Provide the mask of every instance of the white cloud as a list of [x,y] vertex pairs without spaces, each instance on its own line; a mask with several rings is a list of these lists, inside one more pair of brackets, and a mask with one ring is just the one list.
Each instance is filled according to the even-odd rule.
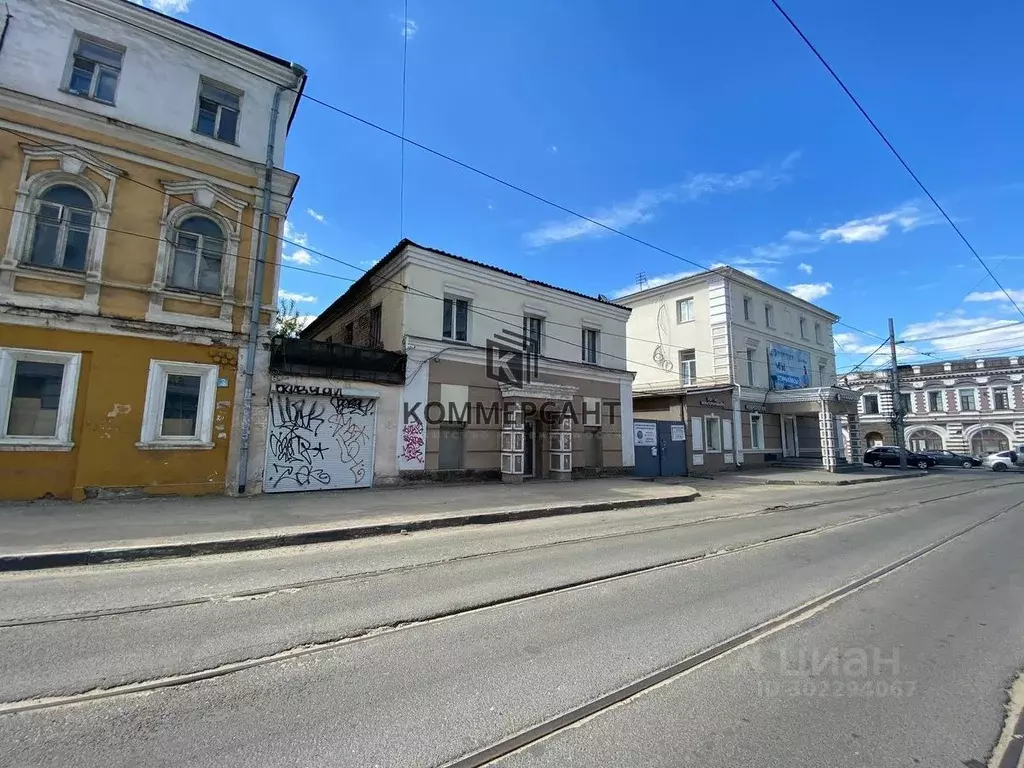
[[286,301],[292,301],[298,303],[313,303],[318,300],[316,296],[292,292],[283,289],[278,292],[279,299]]
[[[988,317],[974,317],[954,316],[910,324],[897,336],[900,340],[908,342],[919,351],[938,351],[967,356],[975,352],[983,352],[1014,347],[1024,347],[1024,326],[1018,321]],[[917,339],[931,339],[935,337],[943,337],[917,345],[912,344]]]
[[284,227],[284,239],[289,241],[293,244],[301,246],[308,246],[308,236],[304,233],[299,233],[290,220],[286,220]]
[[861,242],[875,242],[887,236],[893,226],[898,226],[904,233],[924,224],[932,223],[930,219],[924,216],[915,206],[907,204],[892,211],[860,219],[854,219],[836,227],[820,231],[818,237],[822,242],[839,241],[847,244]]
[[550,153],[555,154],[559,153],[558,152],[558,146],[556,145],[551,145],[549,148]]
[[815,240],[815,236],[809,233],[799,230],[791,230],[786,233],[783,239],[792,242],[807,242]]
[[[986,292],[971,292],[964,300],[970,302],[979,302],[1006,301],[1007,297],[1006,293],[1000,290],[995,290]],[[1019,303],[1024,302],[1024,290],[1020,290],[1008,289],[1007,293],[1012,297],[1013,301]]]
[[574,217],[546,224],[525,234],[526,243],[533,247],[541,247],[582,237],[609,234],[608,228],[619,230],[652,220],[659,206],[671,203],[679,204],[693,202],[711,194],[724,194],[754,188],[771,189],[789,180],[788,171],[798,158],[800,153],[792,153],[777,165],[745,171],[737,174],[703,173],[693,175],[686,181],[659,189],[642,191],[629,200],[600,209],[588,217],[593,221]]
[[187,12],[189,8],[190,0],[130,0],[137,4],[145,6],[157,11],[168,14],[182,14]]
[[319,315],[310,314],[308,315],[301,315],[297,316],[297,329],[302,330],[312,322]]
[[418,31],[418,25],[416,21],[412,19],[407,19],[403,24],[401,32],[402,36],[410,39],[415,36]]
[[321,224],[325,224],[326,220],[325,215],[311,208],[307,208],[306,211],[307,214],[316,221]]
[[868,354],[876,351],[879,347],[879,343],[870,341],[855,333],[834,333],[833,338],[837,351],[844,353],[855,354]]
[[827,282],[822,283],[811,283],[797,284],[789,286],[787,290],[795,296],[809,302],[825,297],[831,292],[832,284]]
[[282,254],[282,260],[287,263],[303,266],[309,266],[316,262],[313,257],[308,251],[302,249],[298,249],[290,254]]
[[811,275],[813,271],[812,265],[805,263],[800,263],[797,268],[801,271],[808,275]]

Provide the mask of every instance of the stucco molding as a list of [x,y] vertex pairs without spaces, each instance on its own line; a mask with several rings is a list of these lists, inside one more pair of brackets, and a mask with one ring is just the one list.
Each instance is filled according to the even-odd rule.
[[[108,227],[113,205],[116,181],[126,172],[105,162],[86,150],[70,145],[42,147],[19,144],[23,159],[6,251],[0,263],[0,297],[16,305],[98,314],[101,275]],[[35,229],[34,222],[38,211],[40,197],[52,188],[61,185],[73,186],[89,196],[92,206],[89,237],[83,270],[79,272],[61,271],[57,282],[72,282],[82,287],[82,298],[40,296],[16,291],[15,285],[18,274],[45,281],[56,278],[55,270],[28,263],[29,250]],[[57,161],[59,167],[33,172],[33,165],[40,162]],[[88,176],[90,171],[106,182],[103,186]]]

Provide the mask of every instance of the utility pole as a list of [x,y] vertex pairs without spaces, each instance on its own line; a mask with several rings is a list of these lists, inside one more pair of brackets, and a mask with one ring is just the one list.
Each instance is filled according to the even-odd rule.
[[893,416],[893,428],[897,444],[900,451],[900,466],[901,470],[907,469],[907,455],[905,446],[904,427],[904,413],[900,393],[898,369],[893,319],[889,318],[888,323],[891,360],[891,385]]

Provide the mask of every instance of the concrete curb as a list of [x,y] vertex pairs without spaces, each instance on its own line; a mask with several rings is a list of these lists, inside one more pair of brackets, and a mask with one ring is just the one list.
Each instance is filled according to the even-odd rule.
[[319,528],[252,536],[92,549],[34,552],[0,555],[0,572],[10,572],[210,555],[333,542],[471,525],[483,525],[575,514],[693,502],[701,493],[692,492],[662,497],[587,502],[566,505],[467,513],[442,517],[417,519],[401,522]]
[[[790,479],[742,477],[733,477],[725,480],[729,482],[743,484],[778,485],[793,485],[835,487],[861,484],[882,482],[923,477],[928,475],[927,471],[908,472],[882,477],[854,477],[831,481],[817,480]],[[719,480],[725,479],[722,475],[718,475],[713,478]]]

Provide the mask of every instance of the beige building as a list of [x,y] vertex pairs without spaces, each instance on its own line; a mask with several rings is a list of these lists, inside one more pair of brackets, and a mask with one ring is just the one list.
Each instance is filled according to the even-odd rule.
[[692,474],[783,461],[806,464],[834,471],[847,465],[845,441],[858,444],[856,394],[836,385],[832,327],[838,316],[736,269],[729,267],[697,274],[618,298],[617,302],[633,309],[628,322],[628,358],[637,371],[633,389],[635,419],[684,421],[687,429],[687,465]]
[[632,375],[626,368],[625,337],[629,308],[526,278],[518,274],[403,240],[302,332],[302,339],[331,345],[339,350],[374,349],[402,356],[391,366],[405,366],[396,408],[371,394],[379,408],[373,428],[377,452],[373,459],[375,482],[420,478],[497,477],[513,482],[532,477],[565,478],[632,471]]

